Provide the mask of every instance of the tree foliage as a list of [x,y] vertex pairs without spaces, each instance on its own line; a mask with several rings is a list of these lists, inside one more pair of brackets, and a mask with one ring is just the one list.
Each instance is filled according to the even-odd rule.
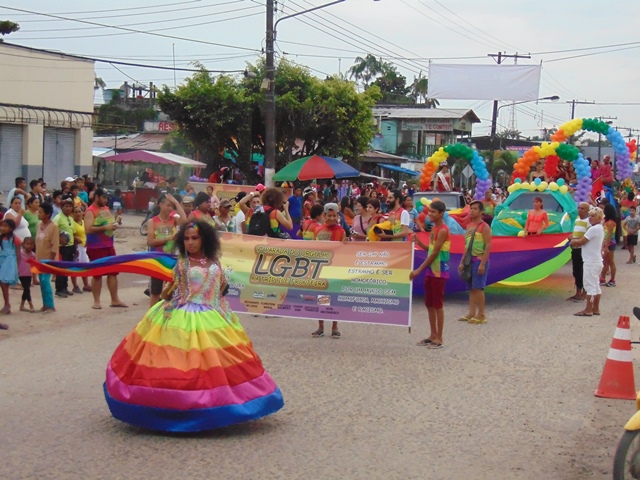
[[152,121],[157,118],[157,112],[153,107],[143,108],[125,108],[117,104],[119,97],[115,96],[112,101],[99,107],[97,122],[94,128],[97,134],[117,134],[137,132],[142,131],[144,122],[149,120]]
[[[16,23],[11,21],[6,20],[4,21],[0,21],[0,35],[4,36],[18,31],[20,30],[20,26]],[[4,41],[0,38],[0,42]]]
[[428,108],[434,108],[439,105],[438,100],[427,97],[428,79],[420,74],[416,77],[411,85],[407,85],[407,79],[397,71],[397,66],[369,54],[364,57],[357,57],[354,64],[348,71],[349,76],[362,84],[365,91],[374,85],[380,89],[381,95],[380,102],[388,104],[423,104]]
[[[275,74],[276,106],[276,171],[295,157],[317,153],[356,161],[368,148],[375,131],[371,107],[379,97],[379,88],[372,88],[364,93],[356,93],[353,83],[332,77],[322,80],[313,77],[307,69],[282,59],[277,66]],[[174,90],[165,86],[158,97],[159,106],[180,126],[182,132],[201,153],[201,159],[217,168],[231,163],[225,156],[234,158],[238,167],[245,173],[250,172],[250,159],[253,152],[264,153],[264,122],[265,92],[261,88],[265,72],[264,61],[255,65],[248,65],[247,70],[254,73],[255,77],[238,78],[224,75],[215,77],[203,69]]]

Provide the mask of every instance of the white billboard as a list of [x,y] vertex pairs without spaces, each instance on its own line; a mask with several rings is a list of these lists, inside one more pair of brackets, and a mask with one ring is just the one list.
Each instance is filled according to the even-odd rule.
[[524,101],[532,101],[539,98],[539,89],[541,69],[541,65],[482,65],[442,64],[430,63],[428,81],[428,97],[436,99],[489,100]]

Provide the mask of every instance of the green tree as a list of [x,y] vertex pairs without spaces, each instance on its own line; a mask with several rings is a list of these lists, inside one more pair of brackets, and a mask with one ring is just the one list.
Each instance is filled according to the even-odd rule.
[[137,132],[142,131],[144,122],[150,120],[155,120],[157,117],[157,112],[153,107],[143,108],[125,108],[117,104],[119,97],[115,95],[112,101],[99,107],[97,122],[94,128],[97,134],[117,134]]
[[[355,161],[366,151],[375,132],[371,107],[380,96],[379,89],[373,86],[366,93],[356,93],[353,83],[335,78],[320,80],[312,76],[308,69],[282,59],[277,66],[275,76],[276,104],[276,171],[295,157],[317,153],[339,156]],[[180,127],[182,132],[202,154],[202,161],[217,165],[229,165],[231,161],[224,156],[234,158],[243,172],[251,172],[250,163],[251,154],[255,152],[264,153],[264,119],[265,92],[261,88],[265,72],[264,61],[246,67],[254,76],[239,79],[227,76],[213,77],[204,70],[196,73],[183,84],[174,90],[164,87],[158,98],[159,105]]]
[[179,130],[174,130],[166,137],[161,147],[160,151],[192,158],[196,155],[196,149],[189,139]]
[[[0,35],[4,36],[18,31],[20,30],[20,26],[17,23],[6,20],[7,21],[0,21]],[[0,42],[2,42],[5,40],[2,38],[0,38]]]
[[368,54],[364,57],[356,57],[354,65],[348,70],[350,77],[363,83],[365,90],[369,86],[372,80],[384,72],[384,66],[385,62],[376,58],[373,54]]
[[413,84],[411,86],[411,96],[417,104],[424,104],[428,108],[434,108],[440,105],[438,99],[429,98],[427,97],[428,87],[428,78],[422,76],[422,72],[420,72],[419,76],[414,78]]
[[410,90],[406,83],[406,78],[397,71],[396,67],[383,61],[382,68],[382,74],[371,84],[378,86],[382,95],[381,103],[397,103],[404,104],[415,103],[408,95]]

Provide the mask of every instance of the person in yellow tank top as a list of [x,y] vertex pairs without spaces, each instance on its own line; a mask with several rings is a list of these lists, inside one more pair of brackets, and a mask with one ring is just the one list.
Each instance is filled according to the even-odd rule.
[[[486,287],[489,264],[489,258],[491,242],[491,230],[488,224],[483,221],[483,214],[484,206],[482,201],[473,201],[470,205],[469,213],[471,221],[465,232],[465,256],[473,234],[471,266],[472,276],[470,282],[469,312],[466,316],[462,316],[459,320],[468,322],[472,324],[479,324],[486,323],[485,308],[485,299],[484,288]],[[464,263],[464,254],[458,269],[459,274],[462,271]]]

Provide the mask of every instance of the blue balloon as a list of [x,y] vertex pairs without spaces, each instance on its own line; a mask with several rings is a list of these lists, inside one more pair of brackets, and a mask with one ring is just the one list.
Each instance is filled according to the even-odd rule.
[[522,183],[522,180],[520,178],[516,178],[514,181],[514,183],[518,184]]
[[541,182],[541,180],[538,176],[536,179],[535,177],[534,184],[537,186],[539,186]]

